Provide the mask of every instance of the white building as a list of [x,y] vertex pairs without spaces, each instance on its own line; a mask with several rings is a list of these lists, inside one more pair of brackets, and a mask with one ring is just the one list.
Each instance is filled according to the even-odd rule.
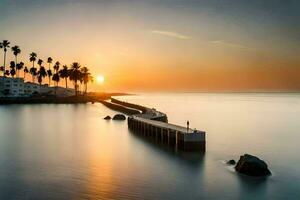
[[25,83],[23,78],[14,78],[1,76],[0,79],[0,97],[27,97],[38,94],[53,95],[57,94],[56,95],[61,97],[66,96],[70,96],[75,95],[75,93],[74,89],[68,89],[60,87],[48,87],[48,85],[41,85],[34,83],[26,82]]

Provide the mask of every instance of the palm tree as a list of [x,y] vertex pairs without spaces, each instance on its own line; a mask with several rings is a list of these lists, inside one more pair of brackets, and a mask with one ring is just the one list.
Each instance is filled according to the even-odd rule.
[[80,70],[81,66],[80,65],[78,62],[73,62],[75,63],[72,63],[70,71],[70,75],[69,76],[71,81],[75,82],[74,83],[75,93],[77,97],[78,91],[78,85],[77,83],[80,78],[80,73],[81,75]]
[[84,94],[88,93],[87,92],[87,86],[88,82],[92,81],[93,77],[92,79],[91,73],[90,73],[88,68],[87,67],[83,67],[82,69],[81,67],[82,80],[84,84]]
[[37,73],[38,77],[38,81],[41,86],[42,83],[43,78],[47,75],[45,68],[45,67],[42,66],[43,62],[42,58],[41,60],[40,58],[37,63],[38,63],[39,67],[39,71]]
[[47,74],[49,82],[48,84],[50,88],[51,81],[51,78],[53,74],[52,75],[52,71],[53,70],[49,69],[47,70]]
[[17,77],[19,77],[19,71],[23,69],[24,65],[24,64],[25,63],[21,62],[17,64],[16,65],[17,73]]
[[32,68],[34,68],[34,64],[36,60],[37,56],[37,54],[33,52],[30,54],[30,62],[32,62]]
[[4,74],[5,76],[9,76],[10,75],[10,71],[9,70],[5,70]]
[[[22,53],[21,52],[21,48],[20,50],[19,46],[13,46],[11,49],[13,53],[15,56],[15,61],[16,67],[18,65],[17,58],[18,54]],[[19,74],[18,72],[17,76],[18,78]]]
[[4,41],[0,42],[0,48],[3,48],[4,53],[4,57],[3,68],[4,74],[2,75],[6,75],[6,68],[5,70],[6,64],[5,66],[6,62],[6,56],[7,48],[11,47],[10,46],[10,42],[7,40],[2,40]]
[[65,79],[65,84],[66,90],[68,87],[67,81],[69,76],[70,75],[69,70],[67,66],[68,65],[64,65],[62,70],[59,71],[59,74],[62,79]]
[[60,80],[60,78],[59,73],[54,73],[56,74],[53,74],[52,80],[56,82],[55,93],[56,96],[57,86],[58,88],[58,83]]
[[37,68],[33,67],[31,67],[30,70],[30,72],[32,76],[32,82],[35,83],[35,78],[37,74]]
[[38,81],[40,85],[41,85],[43,78],[47,76],[47,73],[45,67],[41,66],[38,72]]
[[11,61],[10,64],[10,73],[12,77],[14,77],[16,73],[15,66],[16,68],[16,65],[14,61]]
[[24,73],[24,77],[23,77],[25,81],[26,77],[26,74],[30,72],[29,71],[26,65],[23,71]]
[[41,59],[38,60],[38,64],[41,68],[41,66],[43,62],[43,60]]
[[60,67],[60,63],[57,61],[53,67],[56,74],[57,72],[58,74],[58,71]]
[[47,60],[48,66],[48,68],[47,73],[49,82],[48,84],[50,87],[51,83],[51,77],[52,75],[51,66],[53,59],[50,57],[49,56]]
[[56,87],[58,87],[58,84],[60,80],[59,74],[58,73],[54,73],[56,74],[53,74],[52,80],[56,82]]
[[34,64],[36,60],[37,56],[38,55],[34,52],[33,51],[30,55],[30,59],[29,57],[30,62],[32,62],[32,67],[30,68],[30,72],[32,76],[32,80],[34,84],[35,81],[35,78],[37,74],[37,68],[34,67]]
[[83,92],[82,88],[83,80],[83,75],[81,71],[80,70],[80,74],[79,78],[80,76],[79,81],[80,85],[79,86],[79,93],[82,94]]
[[47,62],[49,66],[49,69],[47,70],[50,70],[53,59],[50,57],[48,57]]

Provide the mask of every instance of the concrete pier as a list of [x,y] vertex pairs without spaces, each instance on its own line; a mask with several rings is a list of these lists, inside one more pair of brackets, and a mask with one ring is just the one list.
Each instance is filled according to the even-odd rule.
[[153,139],[158,142],[184,151],[205,151],[205,132],[196,130],[188,129],[185,127],[153,120],[142,118],[138,116],[128,116],[128,125],[129,129],[133,131],[136,134],[149,138]]
[[193,130],[189,128],[176,125],[168,123],[168,119],[166,114],[155,109],[151,109],[143,106],[121,101],[113,98],[111,98],[111,102],[106,101],[102,101],[103,104],[110,108],[124,113],[128,115],[128,126],[130,130],[134,133],[144,137],[155,141],[160,144],[167,145],[175,149],[186,151],[205,151],[205,132],[197,130]]

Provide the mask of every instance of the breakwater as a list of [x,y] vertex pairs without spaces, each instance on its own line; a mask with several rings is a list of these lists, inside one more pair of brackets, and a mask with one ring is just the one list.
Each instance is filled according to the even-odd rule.
[[139,113],[139,117],[147,119],[156,120],[154,121],[168,122],[168,119],[166,114],[162,112],[155,110],[157,109],[152,108],[148,108],[144,106],[135,104],[122,101],[119,100],[114,98],[111,98],[111,102],[115,104],[121,105],[127,108],[131,108],[142,111]]
[[205,151],[206,142],[205,131],[200,131],[195,129],[193,130],[189,128],[167,123],[167,115],[164,113],[152,108],[152,109],[143,106],[121,101],[116,99],[111,98],[111,102],[105,101],[104,105],[119,111],[125,113],[130,109],[139,110],[139,113],[129,114],[127,121],[129,129],[134,133],[140,136],[153,139],[158,143],[164,144],[179,150],[188,151]]
[[110,102],[104,100],[100,100],[99,102],[111,109],[117,111],[121,112],[127,115],[137,115],[142,113],[141,111],[133,108],[127,107],[125,107],[125,106]]

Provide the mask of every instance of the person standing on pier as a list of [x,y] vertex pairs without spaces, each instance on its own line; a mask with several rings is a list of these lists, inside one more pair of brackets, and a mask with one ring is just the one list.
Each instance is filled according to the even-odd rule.
[[187,132],[188,134],[189,126],[189,121],[187,121]]

